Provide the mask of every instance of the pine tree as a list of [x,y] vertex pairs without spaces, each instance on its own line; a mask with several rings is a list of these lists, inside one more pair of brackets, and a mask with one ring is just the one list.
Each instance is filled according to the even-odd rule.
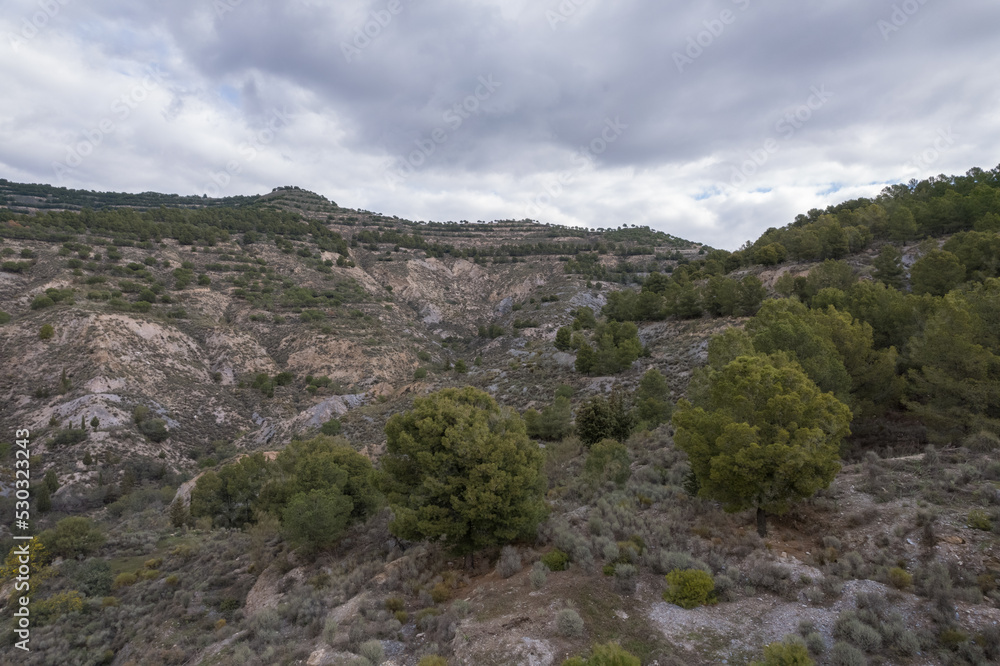
[[878,256],[873,263],[875,270],[873,275],[875,279],[885,284],[898,290],[903,289],[905,274],[905,270],[902,261],[902,256],[898,249],[891,245],[887,245],[883,246]]
[[807,498],[831,483],[839,469],[839,445],[849,433],[851,411],[830,393],[823,393],[805,374],[797,364],[779,356],[741,356],[721,369],[710,372],[708,393],[704,407],[695,407],[683,399],[673,417],[676,445],[688,454],[691,467],[699,487],[699,496],[720,501],[727,512],[756,509],[758,534],[766,536],[766,513],[782,514],[788,510],[792,501]]

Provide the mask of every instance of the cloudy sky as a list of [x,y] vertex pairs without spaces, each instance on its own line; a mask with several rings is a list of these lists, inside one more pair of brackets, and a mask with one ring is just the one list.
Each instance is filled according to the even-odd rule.
[[420,220],[532,219],[597,227],[642,224],[730,250],[811,208],[878,193],[886,184],[1000,164],[1000,4],[993,0],[719,0],[687,3],[628,0],[172,0],[0,0],[0,178],[86,189],[220,195],[263,193],[278,185],[300,185],[344,205]]

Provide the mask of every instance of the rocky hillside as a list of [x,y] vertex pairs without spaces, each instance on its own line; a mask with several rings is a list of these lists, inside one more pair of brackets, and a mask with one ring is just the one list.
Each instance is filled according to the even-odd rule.
[[[296,187],[231,199],[83,192],[0,181],[0,414],[0,552],[10,549],[14,505],[14,431],[31,430],[32,526],[56,551],[39,564],[30,654],[15,652],[16,635],[4,624],[0,663],[150,665],[369,665],[516,664],[551,666],[584,654],[596,666],[613,643],[647,666],[760,663],[766,645],[782,642],[811,661],[762,663],[877,664],[1000,664],[1000,440],[990,430],[936,431],[903,405],[903,391],[870,391],[842,451],[844,465],[831,485],[770,520],[770,533],[759,537],[751,511],[726,513],[719,502],[699,497],[687,455],[675,446],[668,413],[622,437],[623,478],[612,479],[569,422],[592,397],[621,396],[639,409],[650,369],[661,374],[660,411],[685,395],[707,362],[711,336],[747,324],[766,300],[788,295],[789,345],[802,338],[834,359],[838,348],[869,348],[872,369],[851,363],[843,398],[852,401],[882,378],[897,389],[919,366],[917,335],[951,288],[971,290],[997,267],[967,246],[997,242],[992,227],[973,239],[954,228],[920,238],[921,201],[907,219],[890,198],[816,211],[732,254],[643,228],[569,229],[523,220],[421,223],[347,208]],[[391,510],[380,505],[319,553],[295,548],[278,516],[262,513],[239,525],[189,511],[192,487],[241,461],[280,460],[281,452],[321,433],[335,435],[378,467],[386,451],[385,422],[434,390],[468,385],[526,416],[569,400],[563,431],[542,439],[547,513],[535,539],[481,551],[469,564],[436,542],[406,542],[390,533]],[[667,602],[665,575],[700,570],[715,586],[694,609]],[[942,293],[909,293],[944,247],[964,261]],[[596,324],[607,339],[591,339],[604,364],[581,370],[577,351]],[[827,306],[855,316],[828,341],[814,322],[835,320]],[[0,584],[3,623],[10,619],[12,581]],[[612,339],[622,331],[638,336],[629,356]]]

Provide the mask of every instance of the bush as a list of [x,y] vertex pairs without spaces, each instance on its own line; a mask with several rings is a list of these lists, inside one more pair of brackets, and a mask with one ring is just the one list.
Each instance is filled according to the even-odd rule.
[[617,643],[609,642],[609,643],[595,645],[590,658],[573,657],[563,662],[562,666],[641,666],[641,660],[625,650]]
[[55,301],[48,296],[39,295],[35,297],[30,306],[32,310],[37,310],[46,308],[51,307],[55,305]]
[[838,641],[834,645],[830,652],[829,658],[831,666],[867,666],[868,661],[863,652],[851,645],[842,641]]
[[619,486],[624,486],[630,475],[630,463],[627,449],[624,444],[612,439],[605,439],[592,445],[589,452],[584,465],[584,477],[597,488],[608,482],[612,482]]
[[901,590],[905,590],[913,586],[913,576],[900,567],[894,567],[888,570],[888,578],[891,585],[897,589]]
[[321,432],[323,435],[334,436],[338,435],[341,431],[341,423],[337,418],[332,418],[321,426]]
[[971,528],[986,531],[991,531],[993,526],[989,517],[983,510],[975,509],[968,513],[968,526]]
[[663,595],[664,600],[687,609],[713,602],[714,582],[710,574],[700,569],[687,569],[685,570],[675,570],[666,575],[666,580],[669,586]]
[[752,666],[814,666],[815,662],[810,656],[807,647],[798,636],[789,636],[782,641],[769,644],[764,649],[764,660],[752,662]]
[[427,374],[427,368],[418,368],[414,373],[414,379],[418,380],[426,378]]
[[149,419],[139,423],[139,429],[150,441],[158,443],[164,441],[170,436],[166,426],[166,422],[161,419]]
[[537,590],[541,589],[544,585],[546,581],[548,569],[546,565],[539,561],[534,564],[529,575],[529,581],[532,589]]
[[566,569],[569,562],[569,555],[557,548],[545,554],[541,559],[541,561],[550,571],[562,571]]
[[48,552],[52,555],[69,559],[81,554],[86,555],[98,549],[104,542],[104,538],[100,530],[94,525],[90,519],[82,517],[69,517],[59,521],[54,528],[43,532],[39,537]]
[[44,324],[40,329],[38,335],[39,339],[44,340],[48,340],[54,337],[54,327],[50,324]]
[[111,587],[116,590],[133,585],[139,580],[136,574],[131,572],[124,572],[116,576]]
[[418,666],[448,666],[447,660],[443,657],[436,655],[429,655],[422,657],[418,663]]
[[0,325],[4,325],[10,322],[12,317],[9,313],[0,310]]
[[384,650],[380,640],[369,640],[361,644],[358,649],[358,654],[366,659],[373,664],[378,665],[384,660]]
[[53,439],[48,444],[54,448],[65,446],[71,446],[80,443],[87,439],[87,434],[85,430],[79,429],[63,429],[58,431]]
[[638,571],[634,565],[625,563],[619,563],[614,565],[615,589],[621,594],[630,594],[635,592]]
[[509,545],[503,547],[497,567],[497,571],[502,578],[508,578],[521,571],[522,567],[521,557],[518,551],[515,547]]
[[563,609],[557,613],[556,620],[557,629],[560,635],[567,637],[577,637],[583,635],[584,625],[583,620],[575,610],[571,609]]
[[110,565],[104,559],[92,558],[81,565],[76,571],[73,576],[81,591],[89,597],[103,597],[111,592],[113,581]]

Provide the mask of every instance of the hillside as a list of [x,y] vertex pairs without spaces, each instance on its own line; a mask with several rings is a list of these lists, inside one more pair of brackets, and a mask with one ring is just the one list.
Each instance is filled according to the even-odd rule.
[[[17,634],[6,632],[3,664],[415,664],[432,654],[456,664],[556,664],[613,640],[648,664],[748,663],[789,634],[799,635],[816,663],[977,664],[1000,658],[999,440],[1000,344],[990,323],[1000,301],[1000,168],[906,186],[803,216],[732,254],[645,228],[571,229],[523,220],[421,223],[343,207],[309,191],[284,186],[262,196],[217,200],[173,195],[94,193],[0,181],[0,358],[0,442],[31,430],[32,528],[57,556],[39,590],[30,655],[11,657]],[[352,448],[379,470],[392,448],[385,424],[436,391],[472,386],[523,417],[542,459],[548,515],[532,536],[480,549],[465,561],[441,542],[403,539],[390,528],[391,510],[380,498],[331,545],[310,550],[293,539],[289,513],[258,511],[259,491],[242,500],[239,514],[200,508],[198,478],[230,479],[235,497],[242,473],[272,475],[284,452],[321,434]],[[839,445],[840,469],[831,485],[769,517],[770,531],[759,537],[751,510],[725,512],[721,503],[702,494],[669,414],[686,399],[708,406],[706,388],[724,369],[723,338],[747,355],[785,354],[818,388],[851,408],[851,436]],[[624,477],[612,476],[583,435],[581,413],[621,397],[636,425],[619,437]],[[714,603],[689,610],[663,600],[666,574],[694,568],[711,574]],[[11,547],[15,445],[0,446],[4,553]],[[83,516],[101,539],[59,540],[57,526]],[[963,366],[943,341],[962,347],[974,362]],[[557,550],[568,555],[567,570],[551,564]]]

